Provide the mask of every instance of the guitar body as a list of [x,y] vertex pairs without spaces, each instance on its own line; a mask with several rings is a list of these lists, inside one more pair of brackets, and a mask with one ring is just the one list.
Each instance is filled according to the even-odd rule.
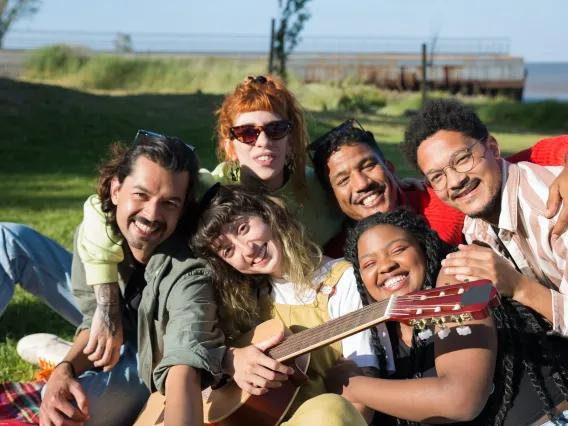
[[[233,426],[249,424],[257,426],[275,426],[281,422],[298,392],[301,385],[308,379],[306,373],[309,363],[310,355],[308,353],[284,363],[294,368],[295,372],[280,388],[273,389],[261,396],[252,395],[239,388],[235,382],[229,381],[213,389],[209,388],[202,392],[205,424],[220,426]],[[264,341],[282,332],[287,336],[293,333],[280,321],[273,319],[261,324],[243,336],[237,343],[236,347],[244,347]],[[165,397],[157,392],[152,394],[134,426],[159,426],[164,424]]]

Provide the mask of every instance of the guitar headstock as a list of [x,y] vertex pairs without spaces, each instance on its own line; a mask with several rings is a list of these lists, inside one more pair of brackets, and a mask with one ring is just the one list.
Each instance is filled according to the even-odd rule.
[[462,323],[467,321],[483,319],[489,316],[500,303],[498,292],[489,280],[480,280],[465,283],[457,284],[409,293],[405,295],[393,297],[386,314],[391,320],[395,320],[408,325],[415,326],[423,330],[427,326],[433,324],[441,326],[445,323]]

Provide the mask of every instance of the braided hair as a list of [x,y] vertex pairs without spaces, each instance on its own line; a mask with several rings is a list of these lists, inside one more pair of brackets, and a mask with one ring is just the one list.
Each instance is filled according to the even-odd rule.
[[[502,426],[518,391],[520,382],[524,374],[528,376],[534,390],[542,403],[543,411],[551,417],[554,404],[545,384],[540,367],[545,363],[551,367],[551,375],[555,385],[565,398],[568,399],[568,371],[561,365],[546,333],[550,329],[550,325],[542,316],[523,305],[508,298],[502,298],[502,303],[494,312],[498,334],[497,366],[504,366],[495,369],[494,382],[495,389],[478,418],[487,420],[486,425]],[[441,240],[436,232],[429,227],[423,217],[415,215],[407,210],[400,209],[390,213],[377,213],[362,220],[349,232],[345,249],[345,258],[353,263],[358,290],[364,305],[368,304],[367,292],[360,273],[357,244],[362,234],[378,225],[390,225],[399,227],[412,234],[426,257],[426,275],[423,289],[434,287],[441,267],[441,262],[448,253],[457,249]],[[407,378],[420,378],[424,369],[425,345],[417,336],[416,329],[413,334],[410,361],[411,368]],[[373,343],[381,368],[386,365],[385,350],[376,332],[372,334]],[[390,336],[396,336],[396,330],[393,323],[387,323]],[[416,423],[397,418],[398,425],[412,425]],[[393,350],[398,340],[393,342]],[[393,353],[397,357],[398,351]]]

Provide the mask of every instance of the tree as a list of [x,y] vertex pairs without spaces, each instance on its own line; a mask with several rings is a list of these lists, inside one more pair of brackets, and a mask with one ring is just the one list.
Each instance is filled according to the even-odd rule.
[[3,46],[3,39],[11,24],[22,18],[31,16],[37,12],[40,0],[0,0],[0,50]]
[[115,53],[128,53],[133,52],[133,45],[131,36],[128,34],[117,32],[114,42]]
[[280,12],[280,20],[279,27],[275,35],[275,41],[274,51],[280,65],[278,73],[284,80],[287,76],[286,63],[289,55],[301,40],[299,33],[303,30],[304,24],[311,16],[310,12],[306,9],[306,5],[311,0],[278,0]]

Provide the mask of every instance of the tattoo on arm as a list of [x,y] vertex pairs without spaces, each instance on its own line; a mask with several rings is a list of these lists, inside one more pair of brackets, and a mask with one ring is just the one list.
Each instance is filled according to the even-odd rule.
[[112,283],[110,284],[104,284],[95,286],[95,291],[98,309],[104,324],[114,337],[121,325],[120,294],[119,288],[117,283]]

